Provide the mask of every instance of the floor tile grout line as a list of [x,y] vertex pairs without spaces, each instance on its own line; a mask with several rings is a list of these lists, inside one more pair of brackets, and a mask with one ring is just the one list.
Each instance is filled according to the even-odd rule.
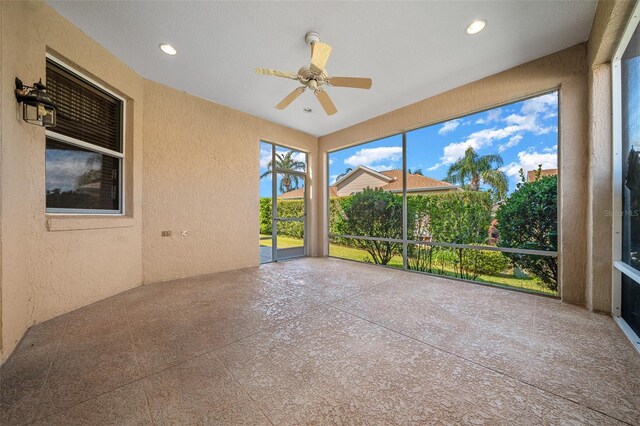
[[[131,324],[131,318],[129,314],[128,310],[125,310],[125,317],[127,326],[129,333],[130,341],[135,361],[138,367],[139,371],[144,372],[144,370],[139,359],[138,351],[137,351],[133,335]],[[145,388],[143,386],[142,390],[144,394],[145,400],[145,406],[148,417],[152,425],[155,425],[155,421],[152,416],[150,407],[148,394]],[[103,393],[103,395],[107,393]]]
[[258,409],[269,422],[272,426],[274,425],[273,421],[269,417],[263,410],[259,403],[253,399],[253,398],[246,389],[240,382],[238,379],[228,367],[224,361],[222,360],[218,354],[214,352],[213,354],[223,366],[230,376],[235,380],[238,385],[250,400],[255,404]]
[[337,309],[347,314],[365,321],[377,326],[435,349],[461,359],[465,361],[503,376],[508,377],[534,389],[550,394],[592,411],[597,412],[607,417],[631,426],[633,425],[612,415],[603,412],[596,408],[590,407],[582,403],[548,390],[539,387],[533,384],[504,372],[502,372],[493,368],[472,360],[460,355],[421,340],[397,330],[391,328],[378,323],[374,321],[355,314],[338,307],[327,304],[327,306]]
[[46,419],[50,417],[69,410],[75,407],[98,398],[109,393],[166,371],[196,359],[210,354],[220,350],[261,333],[280,326],[300,318],[317,309],[314,307],[297,316],[284,321],[280,324],[262,328],[252,333],[213,349],[193,356],[180,361],[174,364],[169,365],[159,370],[149,373],[96,395],[90,397],[75,404],[53,412],[45,416],[34,419],[24,424],[25,425],[31,424],[37,421]]
[[[45,419],[60,413],[71,409],[77,406],[129,385],[150,377],[198,358],[212,353],[266,331],[283,325],[289,322],[300,318],[317,309],[313,307],[302,313],[279,324],[267,327],[261,328],[250,334],[211,350],[198,354],[175,363],[157,371],[151,372],[140,377],[91,397],[65,408],[53,412],[44,416],[35,419],[25,424],[30,424],[36,421]],[[172,302],[170,302],[174,307],[184,315],[185,313],[181,307]],[[130,321],[127,313],[127,323],[131,334]],[[137,352],[134,345],[134,353],[137,358]],[[65,324],[65,332],[68,321]],[[145,373],[144,369],[140,370]]]
[[[45,377],[38,393],[37,399],[38,407],[42,406],[41,405],[43,395],[48,384],[49,377],[60,352],[60,349],[64,340],[66,336],[67,328],[69,324],[69,318],[67,318],[64,323],[63,330],[56,346],[55,353],[52,360],[49,365]],[[39,420],[37,418],[31,422]]]
[[233,344],[257,334],[262,331],[257,331],[235,341],[211,350],[180,361],[174,364],[169,365],[159,370],[145,374],[142,376],[103,392],[88,398],[68,407],[56,411],[43,417],[35,419],[27,423],[28,424],[34,423],[36,421],[43,420],[52,416],[69,410],[77,406],[98,398],[109,393],[130,385],[148,378],[159,374],[193,360],[209,354],[225,347]]

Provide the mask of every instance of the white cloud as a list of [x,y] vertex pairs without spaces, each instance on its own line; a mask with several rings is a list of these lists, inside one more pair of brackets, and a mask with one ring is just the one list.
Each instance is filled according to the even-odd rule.
[[439,130],[438,133],[440,135],[444,135],[453,131],[460,125],[460,120],[450,120],[452,121],[445,122]]
[[493,109],[487,112],[486,116],[487,117],[476,120],[476,124],[486,124],[500,120],[502,110],[500,109],[502,108],[496,108],[498,109]]
[[402,158],[402,147],[378,147],[376,148],[364,148],[359,150],[353,155],[344,160],[345,164],[353,167],[364,166],[382,170],[383,168],[382,163],[387,163],[397,161]]
[[551,93],[536,97],[528,100],[524,102],[520,112],[527,114],[534,113],[534,114],[549,113],[550,108],[554,107],[557,103],[557,92]]
[[558,164],[557,159],[557,152],[551,152],[541,153],[534,150],[530,150],[526,151],[522,151],[518,153],[518,162],[513,162],[501,168],[509,177],[518,177],[521,169],[523,170],[525,174],[529,171],[533,170],[537,170],[540,165],[542,165],[542,169],[556,169]]
[[[510,114],[503,118],[501,115],[503,110],[499,108],[487,112],[486,117],[477,120],[475,124],[486,124],[496,121],[504,123],[504,127],[493,127],[474,132],[462,141],[450,144],[444,147],[443,154],[437,164],[427,170],[435,170],[444,165],[452,164],[464,155],[467,148],[471,147],[477,151],[482,148],[492,146],[494,142],[509,138],[507,142],[498,147],[498,152],[503,152],[507,149],[518,145],[526,132],[536,135],[546,134],[557,130],[557,126],[546,126],[541,122],[540,117],[554,116],[557,103],[557,94],[555,92],[527,100],[523,103],[519,114],[509,110]],[[440,133],[448,123],[445,123]]]
[[440,159],[440,163],[445,164],[451,164],[453,163],[463,156],[467,148],[471,147],[476,151],[486,146],[490,146],[496,140],[507,138],[520,130],[519,126],[514,125],[501,128],[497,128],[485,129],[475,132],[468,136],[466,140],[458,143],[452,143],[444,147],[444,151],[442,156]]
[[269,149],[260,149],[260,168],[267,168],[268,164],[271,160],[271,150]]
[[328,162],[329,165],[331,165],[335,162],[334,161],[333,159],[329,159]]
[[518,145],[519,143],[523,138],[523,136],[519,134],[515,134],[517,135],[512,136],[507,143],[500,145],[498,149],[499,152],[503,152],[507,149]]

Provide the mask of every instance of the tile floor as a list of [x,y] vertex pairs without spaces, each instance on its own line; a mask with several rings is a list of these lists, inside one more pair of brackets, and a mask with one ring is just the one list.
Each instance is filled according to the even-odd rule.
[[297,424],[640,424],[640,357],[610,318],[548,298],[338,260],[306,258],[254,268],[143,286],[33,327],[1,371],[1,424]]

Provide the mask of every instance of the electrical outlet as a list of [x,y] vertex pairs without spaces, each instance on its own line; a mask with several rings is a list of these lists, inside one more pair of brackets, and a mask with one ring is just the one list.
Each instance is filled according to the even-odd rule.
[[162,231],[161,234],[162,237],[168,237],[172,236],[172,231],[168,230],[169,231]]

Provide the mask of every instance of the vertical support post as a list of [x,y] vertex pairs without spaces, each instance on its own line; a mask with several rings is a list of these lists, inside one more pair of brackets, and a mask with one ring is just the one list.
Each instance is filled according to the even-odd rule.
[[271,144],[272,153],[271,154],[271,162],[272,184],[272,261],[277,262],[277,195],[277,174],[275,170],[276,164],[275,145]]
[[403,243],[402,259],[403,257],[403,269],[408,269],[408,245],[407,241],[408,237],[408,228],[407,193],[407,137],[406,132],[402,132],[402,161],[403,179],[402,196],[403,232],[402,237]]

